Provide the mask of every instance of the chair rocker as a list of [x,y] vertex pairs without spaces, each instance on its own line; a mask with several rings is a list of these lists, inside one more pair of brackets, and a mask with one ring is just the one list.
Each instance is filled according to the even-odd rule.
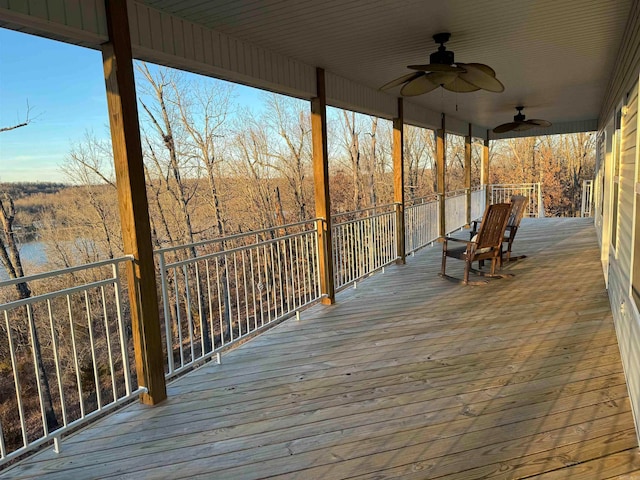
[[[470,270],[479,275],[495,278],[500,278],[511,275],[496,274],[496,265],[500,265],[502,245],[506,227],[513,206],[508,203],[489,205],[486,209],[477,235],[474,240],[468,241],[450,237],[444,237],[442,256],[442,265],[440,275],[445,278],[453,278],[446,275],[446,258],[450,257],[465,261],[464,277],[462,283],[466,285],[470,284],[469,275]],[[472,269],[472,262],[491,259],[491,274]],[[449,242],[462,243],[466,245],[450,248]],[[472,282],[471,284],[487,283],[483,282]]]

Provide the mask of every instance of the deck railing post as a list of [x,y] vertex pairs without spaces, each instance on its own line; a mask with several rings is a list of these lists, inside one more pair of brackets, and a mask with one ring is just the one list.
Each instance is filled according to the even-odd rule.
[[471,223],[471,158],[472,150],[471,146],[472,142],[472,125],[470,122],[469,127],[468,134],[465,138],[465,173],[466,207],[466,215],[465,228],[469,228]]
[[331,304],[335,302],[335,289],[332,234],[330,204],[328,163],[327,142],[325,77],[323,68],[316,68],[317,96],[311,100],[311,120],[313,155],[314,186],[316,217],[322,220],[318,222],[318,262],[322,300],[323,304]]
[[485,189],[485,208],[491,204],[491,186],[489,183],[489,145],[488,130],[486,135],[483,141],[482,156],[481,169],[481,184]]
[[542,193],[542,183],[539,182],[537,185],[538,203],[538,218],[544,218],[545,216],[545,212]]
[[141,395],[142,403],[155,404],[166,398],[166,389],[154,261],[140,136],[126,0],[109,0],[105,1],[109,41],[102,46],[103,63],[119,204],[125,254],[133,255],[133,261],[127,263],[127,276],[131,313],[131,317],[138,383],[147,388],[147,392]]
[[404,150],[403,119],[403,98],[398,98],[398,115],[393,121],[393,158],[394,180],[394,197],[396,216],[396,264],[404,264],[406,260],[405,229],[405,221],[404,214],[405,210],[404,191],[404,159],[403,154]]
[[446,149],[445,114],[443,113],[441,117],[441,128],[436,131],[436,161],[437,183],[437,189],[439,213],[439,230],[438,232],[440,239],[446,235],[446,222],[445,179]]

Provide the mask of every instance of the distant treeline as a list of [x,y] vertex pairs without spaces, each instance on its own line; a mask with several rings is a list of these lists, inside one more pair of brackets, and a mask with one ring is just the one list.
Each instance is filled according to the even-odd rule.
[[14,200],[39,194],[48,194],[55,193],[68,186],[63,183],[45,182],[19,182],[11,183],[5,182],[0,184],[0,195],[9,194]]

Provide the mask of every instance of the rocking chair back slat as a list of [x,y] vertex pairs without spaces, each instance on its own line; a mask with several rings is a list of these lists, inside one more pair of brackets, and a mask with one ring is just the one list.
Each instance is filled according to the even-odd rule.
[[522,219],[524,214],[525,208],[529,199],[527,197],[520,195],[515,195],[511,197],[511,203],[512,207],[510,216],[506,227],[513,228],[518,228]]
[[512,205],[505,203],[501,204],[490,205],[494,208],[487,208],[484,215],[476,241],[478,249],[489,247],[493,247],[501,245],[507,223],[509,219],[509,215],[512,209]]

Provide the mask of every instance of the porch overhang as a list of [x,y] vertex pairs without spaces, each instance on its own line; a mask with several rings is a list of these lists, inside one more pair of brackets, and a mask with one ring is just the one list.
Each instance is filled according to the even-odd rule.
[[[128,1],[128,8],[134,58],[149,61],[305,99],[316,97],[316,66],[325,69],[327,104],[391,119],[397,117],[397,89],[388,93],[377,90],[379,86],[407,71],[406,64],[423,62],[435,48],[431,35],[440,31],[452,31],[449,47],[460,61],[488,63],[505,85],[505,93],[476,92],[458,95],[441,89],[428,94],[405,99],[404,122],[437,130],[443,112],[447,117],[447,132],[467,136],[470,126],[474,136],[496,138],[596,130],[598,120],[610,113],[618,95],[637,73],[640,60],[636,51],[640,21],[638,0],[540,1],[523,4],[509,1],[447,2],[446,8],[436,0],[395,4],[362,2],[354,0],[337,5],[312,0],[277,2],[265,0],[256,1],[218,2],[160,0]],[[32,33],[92,48],[97,48],[108,39],[104,1],[90,0],[74,9],[75,2],[30,1],[0,3],[0,26]],[[519,104],[526,105],[528,118],[545,118],[555,125],[550,129],[498,136],[489,132],[492,127],[510,120]]]

